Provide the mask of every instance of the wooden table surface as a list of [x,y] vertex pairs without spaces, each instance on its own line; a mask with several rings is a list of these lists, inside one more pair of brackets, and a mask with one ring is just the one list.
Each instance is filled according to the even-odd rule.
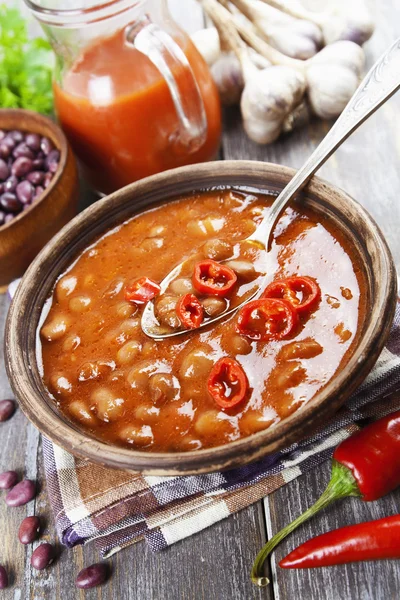
[[[396,562],[365,563],[317,570],[282,571],[277,566],[278,560],[299,543],[323,531],[400,512],[400,491],[394,492],[384,499],[367,505],[354,498],[339,502],[299,529],[272,557],[268,567],[274,584],[260,591],[250,583],[249,574],[254,557],[264,541],[315,501],[328,482],[330,469],[327,463],[284,487],[266,499],[161,553],[153,554],[144,543],[139,543],[116,555],[111,561],[114,573],[107,586],[86,592],[77,591],[73,585],[77,571],[99,559],[92,545],[72,550],[60,549],[60,556],[52,567],[43,572],[32,571],[29,565],[32,548],[22,546],[17,540],[18,524],[27,515],[40,514],[46,526],[45,539],[55,542],[54,526],[46,494],[39,432],[18,412],[9,422],[0,425],[0,470],[16,469],[27,478],[37,479],[42,487],[39,496],[26,507],[10,509],[0,502],[0,564],[5,564],[11,573],[12,587],[0,593],[0,598],[19,600],[67,600],[72,599],[141,600],[397,600],[400,596],[400,564]],[[397,265],[400,265],[400,175],[400,96],[392,99],[340,148],[321,170],[320,175],[350,193],[370,211],[386,235]],[[262,160],[299,167],[328,129],[329,124],[317,121],[270,146],[258,147],[243,135],[238,110],[232,109],[225,113],[222,158]],[[400,33],[398,0],[380,0],[376,11],[377,31],[365,46],[369,66]],[[189,30],[200,28],[203,22],[202,12],[194,0],[173,0],[174,16]],[[0,355],[0,398],[7,398],[11,394]],[[9,303],[6,296],[0,296],[0,332],[2,332]]]

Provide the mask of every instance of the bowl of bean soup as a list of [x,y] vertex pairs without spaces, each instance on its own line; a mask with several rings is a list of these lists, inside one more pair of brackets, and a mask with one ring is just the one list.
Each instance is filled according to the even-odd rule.
[[[6,362],[11,384],[24,413],[46,436],[75,455],[113,467],[163,475],[209,472],[238,466],[257,460],[315,432],[344,402],[369,373],[386,340],[393,316],[396,298],[396,281],[392,258],[382,234],[367,212],[344,192],[316,177],[284,214],[277,225],[269,255],[260,245],[243,242],[255,229],[276,196],[293,175],[292,169],[277,165],[246,161],[223,161],[174,169],[134,183],[97,202],[72,220],[42,251],[25,274],[9,311],[6,335]],[[151,300],[161,332],[181,331],[181,335],[164,339],[148,337],[140,327],[144,305]],[[242,302],[260,284],[262,293],[216,323],[210,320]],[[160,281],[184,259],[184,267],[165,291],[160,291]],[[261,278],[268,260],[267,278]]]

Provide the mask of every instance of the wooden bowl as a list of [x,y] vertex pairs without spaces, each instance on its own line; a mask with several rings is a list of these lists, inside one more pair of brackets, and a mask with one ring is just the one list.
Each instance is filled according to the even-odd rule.
[[361,329],[359,343],[346,366],[304,407],[273,427],[223,446],[184,453],[152,453],[109,445],[89,436],[60,413],[43,384],[38,365],[36,340],[37,330],[41,322],[44,303],[51,293],[57,278],[66,268],[74,257],[107,229],[152,205],[185,193],[217,186],[240,186],[277,194],[294,174],[293,170],[279,165],[248,161],[224,161],[179,168],[147,178],[124,188],[91,206],[73,220],[46,246],[27,271],[10,308],[6,328],[6,368],[12,387],[24,413],[43,434],[73,454],[108,466],[160,475],[171,475],[209,472],[239,466],[275,452],[312,433],[316,428],[324,425],[329,417],[337,410],[364,379],[380,354],[388,335],[395,309],[396,291],[395,269],[390,252],[380,230],[364,208],[339,189],[316,177],[301,196],[301,202],[332,220],[352,243],[354,250],[365,266],[368,291],[369,310]]
[[49,186],[37,201],[33,202],[29,208],[18,215],[9,223],[0,227],[0,290],[14,279],[21,276],[33,259],[48,241],[77,213],[78,193],[78,177],[75,159],[64,135],[60,128],[48,118],[35,112],[19,109],[0,109],[0,129],[9,130],[17,129],[42,135],[47,136],[60,151],[60,161],[58,170]]

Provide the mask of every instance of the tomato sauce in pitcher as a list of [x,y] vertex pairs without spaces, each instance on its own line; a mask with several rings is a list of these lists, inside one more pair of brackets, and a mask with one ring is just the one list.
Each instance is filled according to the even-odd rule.
[[[87,46],[63,77],[62,85],[54,83],[55,104],[59,120],[74,150],[83,163],[85,174],[92,185],[99,191],[108,193],[139,179],[170,168],[212,159],[218,151],[221,126],[220,102],[217,90],[207,66],[203,59],[188,37],[181,32],[173,40],[188,64],[175,62],[170,71],[177,86],[184,93],[186,107],[201,99],[205,126],[202,139],[192,144],[179,143],[179,131],[182,124],[169,86],[162,73],[149,58],[126,39],[126,29],[121,29],[109,37],[98,39]],[[192,99],[189,79],[194,79],[198,97]]]

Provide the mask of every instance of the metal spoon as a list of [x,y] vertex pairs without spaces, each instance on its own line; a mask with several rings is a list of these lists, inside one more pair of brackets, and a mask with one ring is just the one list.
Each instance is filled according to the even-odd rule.
[[[282,191],[273,203],[267,215],[261,222],[253,234],[243,241],[257,244],[269,251],[273,230],[283,211],[298,191],[302,189],[314,174],[343,142],[373,113],[395,93],[400,87],[400,37],[378,60],[370,70],[359,86],[342,113],[325,137],[306,162],[297,172]],[[143,332],[148,336],[155,339],[162,339],[174,337],[194,330],[180,329],[172,332],[164,333],[156,332],[159,325],[154,313],[154,305],[152,301],[147,303],[144,309],[141,322]],[[260,294],[268,281],[268,274],[262,280],[257,290],[236,306],[213,318],[206,320],[200,327],[208,326],[236,311],[243,305]],[[171,282],[180,275],[185,261],[173,269],[161,282],[161,293],[165,292]]]

